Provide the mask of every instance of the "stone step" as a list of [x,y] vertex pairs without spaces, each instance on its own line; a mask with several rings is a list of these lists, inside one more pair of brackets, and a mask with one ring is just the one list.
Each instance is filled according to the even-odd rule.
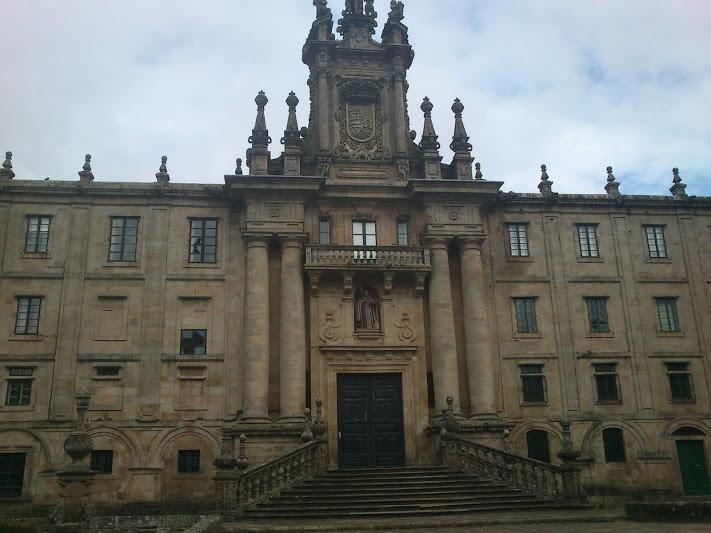
[[[305,489],[319,488],[326,489],[345,488],[366,490],[383,488],[384,489],[399,487],[405,488],[409,487],[420,488],[437,487],[458,487],[465,488],[475,486],[481,486],[481,483],[474,479],[420,479],[416,480],[405,480],[394,483],[380,480],[371,482],[359,481],[344,481],[342,482],[306,480],[299,486]],[[499,483],[498,486],[504,486]]]
[[456,473],[457,474],[448,473],[417,474],[403,474],[395,476],[378,475],[351,477],[343,477],[317,476],[307,481],[311,483],[365,483],[386,482],[391,484],[409,481],[419,481],[426,480],[430,481],[439,480],[455,480],[478,481],[479,479],[469,475]]
[[434,466],[436,467],[410,467],[388,468],[361,469],[341,470],[329,471],[316,477],[352,478],[357,477],[363,477],[387,475],[387,476],[410,475],[422,474],[427,475],[439,473],[457,473],[446,467]]
[[455,495],[498,494],[519,494],[520,490],[503,486],[489,487],[471,486],[473,487],[430,488],[423,490],[416,488],[403,489],[398,487],[387,489],[369,490],[365,491],[357,489],[338,489],[316,490],[292,489],[282,492],[280,497],[295,497],[304,499],[337,498],[356,498],[362,495],[373,497],[410,497],[414,496],[433,497],[447,497]]
[[284,509],[297,508],[321,508],[344,507],[352,508],[359,506],[367,508],[405,506],[427,506],[448,505],[453,503],[462,504],[478,504],[483,502],[530,501],[542,501],[538,496],[523,494],[497,494],[469,495],[456,496],[452,495],[428,496],[412,496],[388,498],[385,505],[383,498],[375,498],[366,496],[347,498],[329,498],[305,500],[297,497],[282,497],[276,498],[266,503],[259,504],[257,508],[261,509],[269,507]]

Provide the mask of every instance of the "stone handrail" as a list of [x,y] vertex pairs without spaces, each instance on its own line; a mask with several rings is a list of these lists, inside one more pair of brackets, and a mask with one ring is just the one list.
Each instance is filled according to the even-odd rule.
[[469,441],[455,435],[447,435],[440,440],[444,464],[450,467],[460,469],[469,473],[494,480],[535,495],[556,500],[570,500],[579,501],[584,499],[584,494],[580,485],[580,478],[578,469],[548,464],[513,453]]
[[325,443],[319,440],[312,440],[294,449],[290,450],[263,463],[247,469],[242,472],[236,482],[236,507],[241,508],[259,502],[293,486],[296,482],[316,474],[321,471],[325,463],[323,455],[324,453]]
[[317,246],[307,246],[305,269],[349,269],[402,270],[431,271],[430,253],[428,248],[415,246],[358,246],[336,245],[321,245]]

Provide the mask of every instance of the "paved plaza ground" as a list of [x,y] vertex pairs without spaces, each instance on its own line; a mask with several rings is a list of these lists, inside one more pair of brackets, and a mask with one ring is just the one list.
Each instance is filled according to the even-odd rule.
[[424,529],[410,529],[407,533],[438,533],[443,532],[460,533],[468,531],[476,531],[476,533],[702,533],[711,532],[711,523],[687,523],[681,524],[628,522],[589,523],[571,523],[549,524],[496,526]]

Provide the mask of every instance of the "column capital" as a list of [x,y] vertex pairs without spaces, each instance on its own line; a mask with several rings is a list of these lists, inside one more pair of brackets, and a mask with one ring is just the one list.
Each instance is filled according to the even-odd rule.
[[460,244],[460,250],[475,250],[480,251],[486,239],[486,235],[478,235],[472,236],[460,237],[458,240]]
[[245,240],[248,248],[255,247],[268,247],[269,241],[271,236],[264,234],[242,234]]
[[303,248],[306,238],[306,234],[285,234],[283,235],[279,235],[281,241],[281,245],[282,249],[287,248]]
[[425,235],[424,239],[427,246],[431,249],[447,249],[448,245],[449,238],[444,236],[430,235]]

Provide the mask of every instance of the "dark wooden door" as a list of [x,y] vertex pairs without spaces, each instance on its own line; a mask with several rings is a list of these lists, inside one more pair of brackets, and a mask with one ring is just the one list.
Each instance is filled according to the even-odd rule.
[[338,374],[338,407],[339,463],[341,468],[389,467],[403,466],[405,461],[402,399],[402,382],[400,374]]
[[700,440],[677,440],[676,443],[683,485],[685,495],[690,496],[707,495],[711,495],[711,488],[709,480],[704,449],[704,442]]

